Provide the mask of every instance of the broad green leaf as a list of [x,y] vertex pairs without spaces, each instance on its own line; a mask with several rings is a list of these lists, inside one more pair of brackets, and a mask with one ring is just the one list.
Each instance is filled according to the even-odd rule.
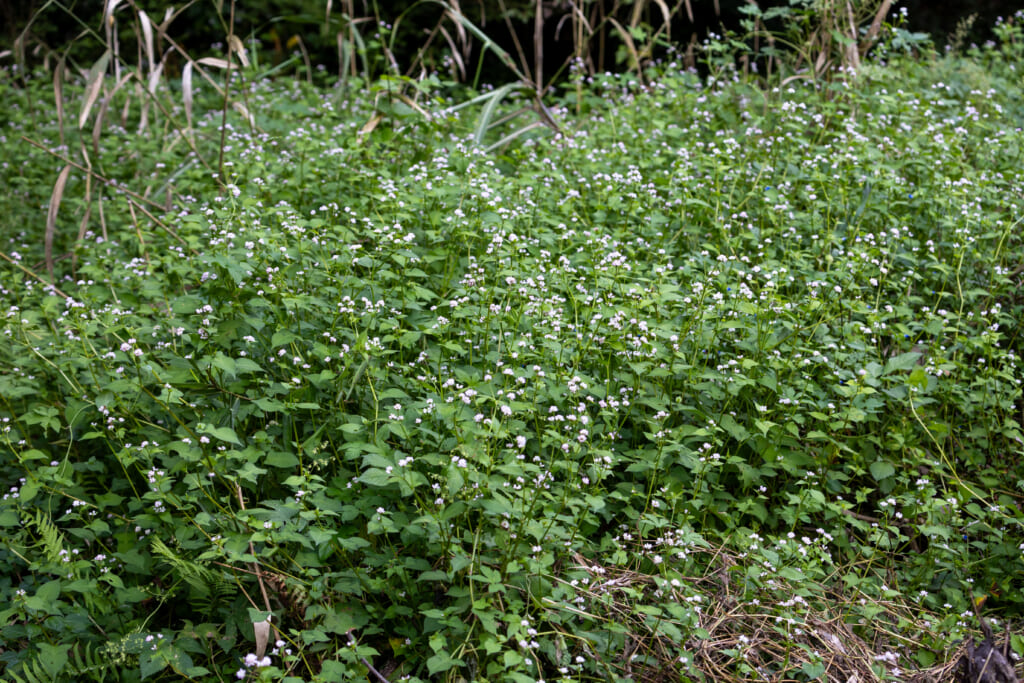
[[285,468],[291,468],[299,465],[299,460],[294,454],[283,451],[273,451],[267,455],[263,462],[269,466]]
[[165,669],[168,665],[168,660],[162,651],[143,650],[139,656],[140,675],[143,680],[153,676]]
[[746,441],[750,436],[749,431],[735,420],[732,415],[726,414],[721,419],[720,424],[728,434],[741,443]]
[[922,355],[920,352],[907,352],[891,358],[886,363],[882,374],[886,375],[894,372],[906,370],[913,368]]
[[465,483],[464,477],[459,467],[455,465],[450,465],[447,471],[447,489],[449,497],[453,497],[461,490]]
[[878,481],[889,478],[895,474],[895,467],[889,462],[879,460],[872,463],[869,467],[872,476]]
[[463,660],[454,658],[446,651],[442,650],[431,657],[427,660],[428,671],[432,676],[448,670],[456,666],[464,664]]
[[383,469],[377,468],[369,468],[360,475],[359,481],[371,486],[384,487],[389,485],[392,481],[392,475],[387,473]]
[[301,337],[288,330],[281,329],[283,330],[278,330],[272,335],[271,344],[272,348],[277,349],[278,347],[286,345],[301,339]]
[[68,644],[63,644],[53,645],[45,642],[41,642],[35,645],[38,649],[38,658],[43,667],[55,680],[59,679],[68,661],[68,652],[72,646]]
[[236,445],[241,446],[243,445],[236,434],[234,430],[228,427],[213,427],[208,425],[203,429],[201,431],[220,440]]
[[254,403],[262,410],[269,412],[283,412],[286,408],[284,403],[275,399],[262,397],[255,400]]
[[39,483],[34,480],[29,479],[19,488],[19,502],[23,504],[30,502],[35,498],[40,488]]

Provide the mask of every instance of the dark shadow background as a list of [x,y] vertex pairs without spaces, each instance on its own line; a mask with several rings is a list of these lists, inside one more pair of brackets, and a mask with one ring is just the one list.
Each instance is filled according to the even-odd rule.
[[[339,2],[334,2],[331,26],[324,26],[326,0],[271,0],[259,3],[236,3],[235,31],[242,37],[258,39],[264,61],[279,62],[290,56],[296,47],[288,39],[299,35],[313,65],[324,64],[328,73],[337,73],[338,59],[335,35],[345,26]],[[904,0],[893,5],[908,8],[908,30],[929,33],[938,49],[948,44],[960,24],[972,14],[975,18],[962,43],[968,45],[993,38],[991,28],[999,16],[1008,17],[1023,6],[1019,0]],[[358,25],[369,40],[378,19],[391,23],[402,17],[395,44],[395,55],[399,64],[411,64],[429,29],[435,25],[442,11],[436,5],[418,4],[413,0],[355,0],[356,11],[365,21]],[[78,19],[51,4],[33,22],[25,45],[28,64],[41,63],[47,53],[56,54],[87,27],[99,32],[102,20],[102,3],[97,0],[72,0],[66,4]],[[217,13],[215,0],[202,0],[192,5],[171,25],[170,34],[192,54],[211,55],[211,46],[224,43],[225,23]],[[721,34],[723,27],[739,31],[743,15],[738,9],[750,0],[690,0],[695,14],[692,24],[681,10],[671,30],[682,48],[694,33],[701,39],[711,30]],[[550,14],[545,27],[545,77],[550,77],[571,52],[571,38],[567,29],[556,39],[557,20],[568,11],[564,0],[545,0],[545,10]],[[0,0],[0,51],[11,48],[31,17],[46,5],[45,0]],[[496,0],[464,0],[461,4],[468,17],[514,56],[515,47]],[[532,0],[504,0],[520,43],[532,58]],[[100,55],[96,41],[77,40],[69,58],[87,66]],[[136,28],[129,24],[130,9],[123,5],[117,13],[126,53],[135,49]],[[498,83],[508,80],[510,73],[494,59],[485,60],[481,82]],[[169,3],[161,0],[136,0],[136,4],[158,23]],[[603,66],[615,69],[614,43],[606,47]],[[788,6],[788,0],[759,0],[763,10],[775,5]],[[620,8],[621,19],[628,21],[630,7]],[[168,69],[173,76],[177,66],[172,58]],[[223,12],[227,12],[231,1],[223,1]],[[444,47],[444,41],[438,38],[433,46]],[[614,0],[604,0],[610,10]],[[475,64],[476,54],[469,58]]]

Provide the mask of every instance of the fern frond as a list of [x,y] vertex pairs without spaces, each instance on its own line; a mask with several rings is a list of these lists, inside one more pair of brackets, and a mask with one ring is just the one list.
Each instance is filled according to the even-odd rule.
[[176,575],[193,590],[193,599],[206,605],[208,612],[218,601],[234,593],[234,584],[219,573],[212,570],[204,564],[191,560],[178,554],[158,538],[153,537],[151,546],[154,553],[162,558],[169,564]]
[[79,646],[72,649],[69,663],[69,672],[78,680],[108,681],[108,674],[111,681],[121,680],[119,672],[124,661],[124,657],[109,644],[99,647],[93,647],[92,643],[87,643],[83,646]]
[[205,596],[211,593],[211,585],[216,582],[216,575],[205,566],[178,555],[161,540],[154,537],[151,543],[152,551],[161,557],[172,567],[173,571],[195,591],[199,594]]
[[12,683],[52,683],[52,676],[42,668],[37,659],[33,659],[23,663],[20,674],[8,670],[5,675],[9,676]]
[[30,519],[30,523],[37,529],[42,547],[48,561],[53,562],[59,562],[64,556],[64,536],[47,514],[41,510],[37,510],[34,517]]
[[268,586],[272,588],[288,614],[293,618],[301,622],[305,621],[304,616],[310,603],[309,595],[303,587],[290,582],[287,576],[268,571],[264,573],[263,577]]
[[[121,646],[109,643],[98,646],[92,643],[86,643],[73,646],[50,646],[50,651],[37,651],[21,665],[20,671],[6,671],[5,675],[11,683],[55,683],[59,681],[91,681],[99,683],[115,682],[121,680],[121,671],[125,670],[129,658]],[[60,657],[54,657],[55,651],[59,653]]]
[[[53,683],[60,681],[69,680],[68,676],[64,675],[67,661],[66,652],[63,648],[57,647],[48,652],[37,651],[31,657],[22,663],[20,671],[8,671],[4,673],[12,683]],[[52,656],[55,654],[62,655],[57,657]]]

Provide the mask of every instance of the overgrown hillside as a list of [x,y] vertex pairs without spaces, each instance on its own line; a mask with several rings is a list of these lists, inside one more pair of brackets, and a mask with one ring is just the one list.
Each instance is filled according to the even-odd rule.
[[[0,484],[0,675],[9,680],[744,681],[952,680],[981,612],[998,628],[1024,608],[1024,445],[1020,322],[1024,314],[1022,29],[1020,16],[997,27],[1001,43],[959,54],[911,53],[888,39],[856,68],[761,77],[728,59],[726,42],[708,46],[707,79],[671,61],[618,76],[578,72],[541,107],[514,87],[477,95],[438,79],[386,79],[359,89],[321,88],[235,64],[229,78],[211,62],[194,64],[193,81],[119,87],[108,62],[82,78],[0,71],[3,160],[0,202]],[[1009,662],[1024,651],[1014,634]]]

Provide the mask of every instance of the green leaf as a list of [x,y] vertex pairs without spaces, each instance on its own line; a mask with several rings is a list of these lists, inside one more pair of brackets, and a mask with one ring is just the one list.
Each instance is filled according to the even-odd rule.
[[19,455],[19,460],[23,462],[34,460],[49,460],[47,454],[37,449],[30,449],[25,451]]
[[235,365],[235,369],[238,374],[251,374],[264,372],[263,368],[249,358],[240,358],[234,359]]
[[825,663],[818,661],[810,661],[802,663],[801,670],[810,680],[817,680],[825,674],[826,668]]
[[750,436],[749,431],[741,425],[729,414],[725,414],[721,419],[720,424],[728,434],[741,443],[746,441]]
[[418,331],[408,331],[399,336],[399,344],[404,348],[408,348],[418,341],[422,337],[422,332]]
[[301,339],[301,337],[288,330],[278,330],[273,335],[271,341],[271,346],[276,349],[277,347],[282,346]]
[[872,476],[878,481],[892,477],[895,473],[895,468],[890,462],[879,460],[872,463],[869,467]]
[[273,451],[264,460],[264,464],[275,467],[288,468],[292,468],[299,464],[299,459],[292,453],[281,451]]
[[446,671],[456,666],[464,664],[463,660],[454,658],[445,650],[441,650],[427,660],[428,672],[433,675]]
[[247,607],[247,613],[248,621],[252,623],[258,623],[273,619],[273,612],[250,607]]
[[343,549],[350,551],[357,551],[372,545],[365,539],[358,536],[352,536],[354,537],[340,538],[338,539],[339,543]]
[[455,465],[450,465],[447,472],[447,489],[449,497],[453,497],[461,490],[465,483],[464,477],[459,467]]
[[68,662],[68,652],[71,648],[71,644],[57,645],[53,645],[40,641],[37,645],[39,652],[39,660],[45,670],[51,675],[53,680],[58,680],[59,676]]
[[311,630],[304,630],[301,632],[301,636],[304,643],[309,644],[317,642],[328,642],[330,639],[323,630],[315,629]]
[[228,427],[214,427],[207,425],[199,431],[223,441],[236,445],[241,446],[243,445],[236,434],[234,430]]
[[911,386],[918,389],[919,391],[923,391],[927,388],[928,382],[928,377],[923,368],[917,366],[910,374],[906,382]]
[[19,491],[19,500],[22,504],[27,503],[34,499],[40,488],[39,483],[29,478],[21,487]]
[[167,667],[168,663],[167,659],[162,652],[156,652],[149,650],[144,650],[139,656],[140,674],[142,679],[144,680],[158,673]]
[[262,475],[266,474],[267,470],[259,467],[252,463],[247,461],[240,466],[236,473],[239,478],[255,483],[259,483]]
[[54,603],[58,600],[61,593],[61,580],[53,580],[43,584],[36,592],[34,596],[47,603]]
[[922,354],[918,352],[907,352],[891,358],[886,363],[882,374],[887,375],[899,371],[907,370],[913,368]]
[[506,650],[503,654],[503,661],[505,666],[510,669],[515,667],[523,662],[523,656],[514,650]]
[[223,373],[231,378],[236,377],[236,364],[234,360],[226,356],[222,353],[218,352],[211,363],[212,366],[220,369]]
[[285,404],[275,399],[263,397],[254,401],[257,406],[262,410],[268,412],[280,412],[285,410],[286,408]]
[[333,530],[313,528],[308,531],[310,539],[317,545],[324,545],[329,543],[337,536],[337,532]]
[[369,468],[359,477],[359,481],[371,486],[383,487],[389,485],[392,481],[392,475],[379,468]]

